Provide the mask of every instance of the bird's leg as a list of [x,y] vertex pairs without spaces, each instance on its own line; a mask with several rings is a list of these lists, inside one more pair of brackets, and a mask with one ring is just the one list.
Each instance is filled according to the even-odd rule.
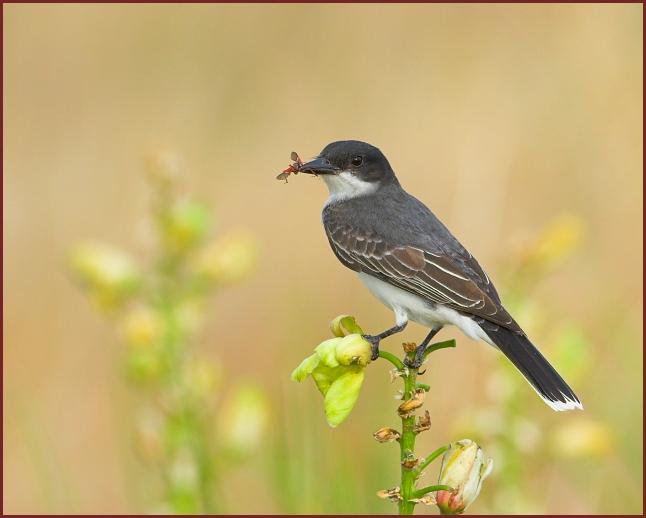
[[392,335],[402,331],[406,326],[407,322],[401,323],[403,324],[398,324],[387,330],[383,332],[376,335],[363,335],[363,338],[368,341],[371,345],[372,355],[372,361],[376,360],[379,356],[379,345],[381,340]]
[[424,352],[425,352],[430,342],[434,337],[442,328],[442,326],[432,329],[431,330],[422,342],[422,343],[418,345],[415,351],[415,359],[409,363],[408,360],[403,361],[406,365],[412,368],[419,368],[422,364]]

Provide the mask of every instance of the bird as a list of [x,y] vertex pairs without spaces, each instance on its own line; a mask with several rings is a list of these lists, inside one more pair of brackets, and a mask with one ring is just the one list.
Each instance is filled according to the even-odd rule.
[[378,358],[380,341],[402,331],[410,320],[429,328],[428,336],[417,346],[409,367],[420,368],[426,349],[435,335],[446,325],[453,325],[471,339],[484,341],[500,350],[515,366],[547,405],[557,411],[583,409],[580,399],[530,340],[527,335],[504,307],[495,286],[477,261],[426,205],[404,190],[385,155],[375,146],[355,139],[331,142],[312,160],[299,165],[299,172],[319,176],[327,185],[329,194],[322,211],[322,221],[327,238],[334,254],[343,265],[356,273],[368,290],[394,313],[395,325],[381,333],[363,336],[370,344],[373,361]]

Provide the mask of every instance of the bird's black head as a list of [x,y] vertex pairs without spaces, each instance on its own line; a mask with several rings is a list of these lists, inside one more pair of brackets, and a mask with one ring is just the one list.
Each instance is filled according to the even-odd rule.
[[324,148],[317,158],[303,165],[300,170],[307,173],[326,175],[336,175],[338,179],[325,178],[329,186],[332,182],[339,184],[345,178],[348,182],[372,184],[373,187],[397,182],[395,175],[387,159],[379,149],[365,142],[350,140],[330,143]]

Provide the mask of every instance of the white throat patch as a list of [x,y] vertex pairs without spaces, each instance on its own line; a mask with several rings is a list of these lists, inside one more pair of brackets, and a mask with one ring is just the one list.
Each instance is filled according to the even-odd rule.
[[373,182],[367,182],[360,179],[348,171],[343,171],[337,174],[330,174],[321,176],[327,185],[329,190],[329,196],[326,201],[325,205],[341,200],[367,195],[375,192],[378,188],[378,184]]

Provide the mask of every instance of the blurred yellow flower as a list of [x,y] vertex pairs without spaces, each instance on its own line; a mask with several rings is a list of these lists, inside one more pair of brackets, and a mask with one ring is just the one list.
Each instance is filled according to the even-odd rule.
[[572,214],[562,214],[547,225],[533,244],[525,251],[524,255],[526,261],[544,266],[554,266],[572,254],[582,243],[585,233],[585,225],[583,220],[580,216]]
[[254,268],[257,260],[257,242],[253,235],[247,232],[238,231],[225,236],[206,246],[198,255],[192,268],[198,276],[207,282],[212,282],[220,284],[229,284],[237,282],[246,278]]
[[576,418],[562,424],[553,431],[551,443],[553,452],[558,455],[564,457],[599,457],[609,454],[614,450],[615,442],[615,436],[611,428],[606,424],[602,422],[583,418]]
[[117,307],[126,299],[135,292],[139,284],[140,276],[133,262],[128,255],[119,249],[103,243],[95,242],[85,242],[73,248],[69,256],[69,262],[71,270],[89,291],[91,296],[95,299],[100,306],[107,309]]
[[205,236],[210,223],[210,215],[208,207],[201,203],[190,200],[183,200],[174,204],[162,220],[162,228],[164,240],[166,247],[174,252],[183,252],[193,247],[200,242]]
[[219,369],[214,363],[196,359],[188,362],[185,367],[185,383],[189,394],[196,399],[208,399],[213,393],[220,379],[221,373]]
[[219,439],[230,452],[237,455],[248,455],[254,452],[262,442],[268,424],[269,408],[267,400],[263,392],[255,384],[247,383],[238,386],[233,393],[225,402],[219,413]]
[[160,337],[162,324],[160,318],[150,307],[141,305],[131,309],[125,316],[121,325],[121,331],[125,342],[128,346],[137,347],[143,347],[150,346],[156,342]]

